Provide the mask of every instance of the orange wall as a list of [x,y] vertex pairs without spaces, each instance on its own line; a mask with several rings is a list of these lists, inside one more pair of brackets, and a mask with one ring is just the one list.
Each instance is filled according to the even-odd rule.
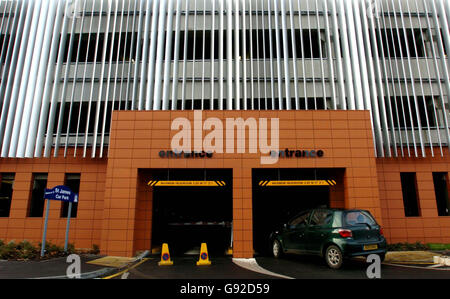
[[[132,256],[139,250],[149,249],[151,245],[152,191],[139,173],[139,169],[166,168],[228,168],[233,170],[233,199],[234,257],[253,257],[252,204],[252,168],[334,168],[345,169],[344,177],[338,179],[338,185],[332,188],[330,203],[332,207],[369,209],[384,227],[389,242],[414,241],[450,243],[450,217],[438,217],[432,179],[432,171],[448,172],[450,164],[448,149],[444,149],[445,157],[440,157],[436,152],[436,158],[375,159],[369,111],[203,111],[203,120],[208,117],[227,118],[280,117],[280,149],[322,149],[326,154],[321,158],[280,158],[277,164],[269,165],[260,165],[260,154],[214,154],[213,158],[203,159],[168,159],[158,157],[159,150],[170,150],[170,138],[177,132],[170,130],[171,121],[178,117],[185,117],[193,121],[194,111],[114,111],[113,117],[109,156],[102,159],[74,158],[70,149],[67,158],[15,159],[0,159],[0,172],[11,172],[16,173],[10,218],[0,218],[0,239],[20,241],[24,239],[41,242],[44,218],[26,218],[33,173],[41,172],[48,173],[48,187],[63,184],[65,173],[81,173],[80,198],[77,218],[71,221],[70,241],[78,248],[91,248],[93,244],[100,245],[102,254]],[[400,171],[417,172],[421,217],[404,218],[400,179]],[[53,201],[51,207],[47,241],[63,245],[67,219],[60,217],[61,202]]]
[[[27,217],[28,206],[31,199],[32,179],[33,173],[48,173],[47,187],[51,188],[55,186],[64,184],[65,173],[81,173],[79,199],[77,217],[71,219],[69,238],[69,243],[75,243],[76,248],[92,248],[93,244],[100,245],[100,240],[103,212],[103,205],[106,165],[107,159],[73,158],[73,150],[69,150],[67,159],[62,157],[64,151],[60,151],[60,157],[56,158],[22,159],[0,159],[0,172],[8,172],[15,173],[15,177],[10,214],[9,218],[0,218],[0,239],[8,241],[13,240],[17,242],[27,240],[37,243],[42,241],[42,234],[44,225],[45,207],[43,217],[37,218]],[[60,218],[61,202],[53,200],[50,205],[49,218],[47,236],[47,241],[55,244],[64,245],[67,218]]]
[[[427,158],[381,158],[377,159],[377,165],[380,194],[380,200],[386,236],[391,243],[404,242],[412,243],[418,241],[436,243],[450,243],[450,216],[438,216],[432,173],[435,172],[450,172],[450,157],[448,148],[443,149],[444,156],[442,158],[438,147],[434,149],[435,158],[432,157],[430,150],[427,150]],[[400,172],[415,172],[416,174],[420,213],[420,217],[405,217],[404,212],[402,192],[400,177]]]
[[343,183],[345,188],[337,188],[339,194],[331,199],[338,206],[369,209],[381,223],[382,222],[378,191],[376,164],[374,157],[370,118],[368,111],[203,111],[203,118],[216,117],[220,119],[241,117],[245,119],[252,117],[280,118],[280,149],[323,149],[326,155],[321,158],[297,158],[281,159],[274,165],[260,165],[260,154],[215,154],[211,159],[174,159],[160,158],[158,154],[160,150],[170,150],[171,137],[178,131],[171,131],[171,120],[180,117],[189,118],[193,125],[194,111],[142,111],[122,111],[113,113],[112,131],[106,176],[105,203],[101,248],[103,253],[113,255],[131,255],[138,251],[150,248],[151,220],[151,188],[139,181],[138,169],[165,168],[233,168],[233,201],[234,257],[253,257],[252,204],[252,185],[251,174],[252,168],[346,168]]

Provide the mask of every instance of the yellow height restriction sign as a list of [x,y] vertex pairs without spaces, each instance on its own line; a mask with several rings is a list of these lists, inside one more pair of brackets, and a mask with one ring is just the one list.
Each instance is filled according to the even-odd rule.
[[334,180],[280,180],[278,181],[261,181],[260,180],[259,185],[263,187],[278,186],[332,186],[336,185],[336,181]]
[[199,187],[212,187],[217,186],[221,187],[226,185],[227,184],[223,181],[179,181],[181,180],[173,181],[152,180],[148,182],[149,187],[150,186],[155,186],[176,187],[192,186]]

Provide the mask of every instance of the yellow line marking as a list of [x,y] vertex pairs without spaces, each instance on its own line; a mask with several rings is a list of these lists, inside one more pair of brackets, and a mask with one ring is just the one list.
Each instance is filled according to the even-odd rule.
[[151,258],[144,258],[139,262],[132,266],[124,270],[112,275],[102,278],[103,279],[110,279],[121,275],[136,267],[150,259]]

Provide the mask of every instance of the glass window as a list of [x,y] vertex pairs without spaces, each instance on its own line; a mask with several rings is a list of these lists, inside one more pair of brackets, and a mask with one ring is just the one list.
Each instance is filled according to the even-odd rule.
[[401,179],[402,190],[404,206],[405,216],[408,217],[420,216],[420,212],[419,203],[417,195],[416,177],[416,173],[400,173]]
[[450,216],[450,202],[448,192],[449,188],[448,181],[448,174],[446,173],[433,173],[433,180],[435,192],[437,207],[439,216]]
[[[65,186],[69,187],[72,191],[73,192],[78,194],[79,193],[80,183],[80,174],[66,174],[65,179]],[[62,202],[61,209],[61,217],[65,219],[68,215],[69,202]],[[71,214],[71,218],[76,218],[77,216],[77,211],[78,203],[73,202],[72,205]]]
[[8,173],[4,173],[0,175],[0,217],[9,217],[11,204],[13,186],[15,175],[13,174]]
[[376,225],[376,222],[371,215],[366,212],[362,211],[349,211],[351,212],[346,212],[344,215],[344,221],[345,225],[358,225],[363,224]]
[[45,190],[47,183],[47,174],[33,174],[33,183],[31,193],[31,199],[29,205],[28,213],[28,217],[42,217],[43,215],[44,206],[45,202],[44,197]]
[[306,212],[294,218],[289,224],[290,227],[305,227],[307,224],[308,219],[310,214],[310,212]]
[[330,211],[322,210],[315,210],[313,214],[310,221],[310,225],[321,226],[325,226],[330,224],[332,220],[332,215],[333,215]]

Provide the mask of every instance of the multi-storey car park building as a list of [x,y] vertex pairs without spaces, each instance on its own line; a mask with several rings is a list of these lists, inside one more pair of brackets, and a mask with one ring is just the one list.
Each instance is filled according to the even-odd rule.
[[[1,0],[0,5],[0,136],[1,142],[0,239],[40,241],[44,223],[43,189],[65,184],[80,194],[72,212],[70,240],[78,248],[90,248],[96,243],[104,254],[129,256],[168,241],[171,250],[183,252],[183,244],[206,241],[211,248],[224,249],[232,245],[234,257],[252,257],[255,252],[263,252],[270,231],[302,209],[320,206],[368,209],[381,224],[388,242],[415,242],[450,243],[449,156],[449,100],[450,0],[83,0]],[[252,142],[263,137],[261,129],[264,118],[270,128],[276,128],[271,119],[278,119],[279,129],[266,134],[278,134],[277,161],[271,164],[261,163],[268,152],[250,150]],[[51,202],[47,239],[54,243],[63,243],[66,228],[67,203]],[[173,137],[190,126],[192,130],[184,141],[192,140],[192,152],[185,149],[181,155],[172,145]],[[210,132],[217,132],[223,124],[229,131],[215,135],[215,151],[211,152],[202,147]],[[272,186],[301,180],[317,186]],[[228,135],[236,127],[246,131],[244,144],[239,133]],[[167,186],[182,181],[202,186]]]

